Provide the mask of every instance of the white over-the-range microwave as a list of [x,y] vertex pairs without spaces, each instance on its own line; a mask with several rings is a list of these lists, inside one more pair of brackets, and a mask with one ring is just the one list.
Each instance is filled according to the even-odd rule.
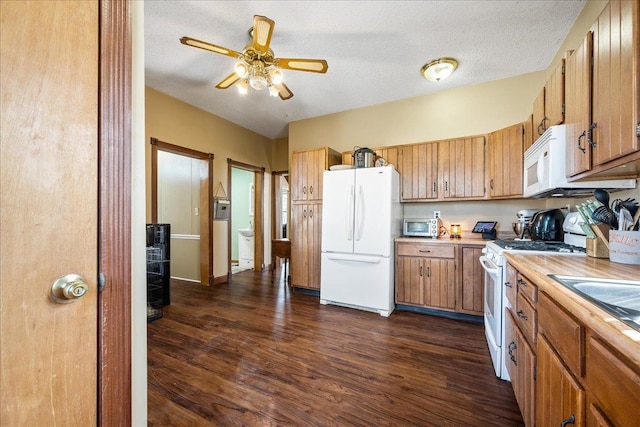
[[578,143],[578,141],[566,141],[566,125],[550,126],[539,139],[525,152],[524,159],[523,196],[536,198],[555,197],[589,197],[593,195],[593,190],[597,188],[605,189],[610,191],[636,188],[636,179],[627,179],[569,182],[566,176],[566,155],[568,143]]

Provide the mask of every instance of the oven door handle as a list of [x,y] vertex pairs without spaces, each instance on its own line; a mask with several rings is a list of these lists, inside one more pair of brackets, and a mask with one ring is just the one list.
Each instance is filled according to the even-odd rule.
[[493,265],[489,259],[485,256],[480,256],[479,260],[484,270],[489,274],[493,276],[497,276],[499,272],[499,267]]

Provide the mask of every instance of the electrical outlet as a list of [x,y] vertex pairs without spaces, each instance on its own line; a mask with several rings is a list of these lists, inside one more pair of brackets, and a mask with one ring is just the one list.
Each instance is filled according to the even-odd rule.
[[434,211],[434,218],[437,219],[441,217],[441,212],[439,211]]

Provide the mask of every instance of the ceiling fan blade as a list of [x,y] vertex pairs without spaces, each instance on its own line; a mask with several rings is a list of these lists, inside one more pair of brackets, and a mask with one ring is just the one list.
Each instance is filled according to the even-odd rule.
[[279,83],[281,84],[274,84],[275,87],[278,91],[279,97],[283,100],[287,100],[293,97],[293,93],[290,90],[284,83]]
[[181,43],[186,45],[195,47],[210,51],[216,53],[236,58],[240,57],[242,54],[236,51],[219,46],[206,42],[184,36],[180,40]]
[[312,72],[321,73],[326,73],[328,69],[328,65],[326,60],[318,59],[309,59],[287,58],[276,58],[273,63],[278,67],[285,69],[300,71]]
[[234,72],[233,72],[216,85],[215,87],[219,89],[226,89],[228,88],[237,82],[241,78]]
[[272,36],[275,23],[274,21],[264,16],[256,15],[254,16],[253,33],[253,46],[257,51],[262,52],[268,52]]

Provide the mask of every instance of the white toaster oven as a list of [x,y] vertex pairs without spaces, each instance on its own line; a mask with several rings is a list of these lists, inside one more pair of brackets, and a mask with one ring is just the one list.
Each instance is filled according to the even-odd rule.
[[442,226],[442,222],[440,218],[413,218],[409,219],[404,219],[403,224],[403,236],[408,237],[425,237],[438,238],[440,227]]

